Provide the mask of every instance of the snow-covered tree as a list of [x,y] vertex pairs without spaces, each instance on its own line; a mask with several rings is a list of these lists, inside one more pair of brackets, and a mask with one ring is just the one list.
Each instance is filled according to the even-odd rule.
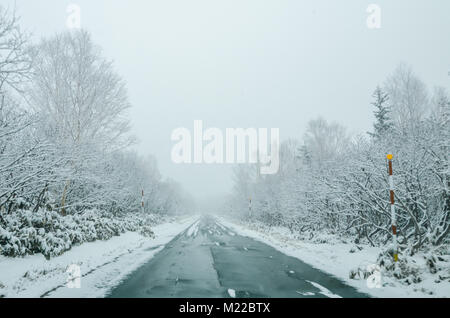
[[388,133],[391,129],[393,125],[390,116],[390,108],[388,104],[389,98],[388,94],[384,92],[380,86],[377,87],[372,96],[376,99],[371,103],[375,108],[374,112],[375,120],[373,127],[374,127],[373,131],[368,134],[374,138],[380,138]]
[[82,30],[62,33],[48,39],[44,39],[32,49],[34,61],[32,83],[29,90],[29,102],[41,118],[41,123],[44,127],[45,137],[61,147],[61,152],[67,152],[72,158],[70,164],[72,171],[72,176],[68,176],[61,191],[61,212],[65,214],[65,206],[71,202],[66,202],[70,187],[83,172],[83,167],[88,160],[97,160],[92,157],[92,149],[95,148],[102,152],[107,152],[127,145],[130,140],[126,133],[129,129],[129,122],[125,115],[126,110],[130,107],[124,82],[121,78],[113,69],[112,63],[107,61],[101,56],[99,48],[94,45],[89,34]]
[[409,130],[409,134],[417,133],[417,126],[427,113],[429,106],[429,100],[426,86],[414,73],[411,67],[401,63],[390,76],[386,80],[384,89],[389,96],[390,103],[392,114],[392,118],[396,123],[397,127],[403,131]]
[[28,37],[26,33],[22,32],[19,23],[19,19],[13,10],[12,12],[0,5],[0,93],[4,92],[7,86],[16,90],[21,91],[24,80],[28,78],[30,74],[31,63],[31,59],[27,51]]

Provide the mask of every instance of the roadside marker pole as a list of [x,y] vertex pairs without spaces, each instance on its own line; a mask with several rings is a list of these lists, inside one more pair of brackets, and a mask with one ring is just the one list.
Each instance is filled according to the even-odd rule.
[[250,196],[249,201],[249,217],[251,217],[252,211],[252,200]]
[[398,254],[397,237],[397,233],[396,218],[394,200],[394,187],[393,176],[392,161],[393,155],[391,154],[387,154],[388,164],[389,180],[390,194],[391,216],[392,231],[393,235],[394,262],[398,262]]
[[142,188],[141,195],[141,211],[144,212],[144,191]]

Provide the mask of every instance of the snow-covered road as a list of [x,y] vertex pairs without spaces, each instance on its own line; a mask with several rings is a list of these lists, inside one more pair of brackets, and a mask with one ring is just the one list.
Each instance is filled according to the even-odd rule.
[[[140,267],[150,259],[178,234],[186,229],[197,220],[199,216],[192,216],[157,225],[151,228],[155,234],[155,238],[144,237],[136,232],[128,232],[105,241],[96,241],[76,246],[62,255],[48,260],[41,254],[32,255],[14,258],[0,256],[0,297],[103,297],[111,288],[119,283],[126,275]],[[81,277],[79,286],[71,285],[78,288],[68,288],[67,282],[71,274],[67,271],[74,266],[79,266]]]
[[334,277],[310,266],[296,258],[288,256],[265,244],[250,238],[238,235],[214,219],[208,217],[204,217],[177,236],[150,260],[126,278],[107,294],[111,297],[368,297]]

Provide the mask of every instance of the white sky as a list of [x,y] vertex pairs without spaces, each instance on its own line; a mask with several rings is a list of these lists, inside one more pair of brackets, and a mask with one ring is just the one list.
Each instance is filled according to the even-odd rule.
[[[320,115],[345,125],[353,132],[364,132],[370,129],[372,121],[371,94],[377,84],[382,83],[400,62],[408,63],[430,88],[436,85],[450,87],[450,0],[418,1],[313,0],[309,1],[259,0],[196,0],[122,1],[0,0],[3,5],[16,6],[24,27],[38,38],[66,29],[67,5],[73,3],[80,5],[82,27],[91,32],[94,41],[101,46],[106,57],[113,60],[118,72],[126,79],[132,105],[131,116],[134,132],[140,140],[138,151],[143,154],[153,154],[157,158],[162,174],[178,181],[196,197],[213,196],[229,191],[231,184],[231,168],[227,165],[176,165],[171,162],[170,153],[173,143],[169,138],[173,129],[182,126],[193,129],[193,119],[202,119],[207,127],[268,127],[279,127],[282,139],[302,136],[307,121]],[[381,8],[381,29],[368,29],[366,8],[371,3],[377,3]]]

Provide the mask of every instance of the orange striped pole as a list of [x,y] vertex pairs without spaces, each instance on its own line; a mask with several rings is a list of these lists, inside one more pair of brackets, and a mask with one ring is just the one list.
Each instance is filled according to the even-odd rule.
[[141,195],[141,211],[144,212],[144,191],[142,188]]
[[393,157],[392,153],[387,155],[388,163],[389,180],[390,194],[391,216],[391,221],[393,237],[394,262],[398,262],[398,255],[397,236],[396,215],[395,211],[394,198],[394,187],[393,176],[392,161]]

